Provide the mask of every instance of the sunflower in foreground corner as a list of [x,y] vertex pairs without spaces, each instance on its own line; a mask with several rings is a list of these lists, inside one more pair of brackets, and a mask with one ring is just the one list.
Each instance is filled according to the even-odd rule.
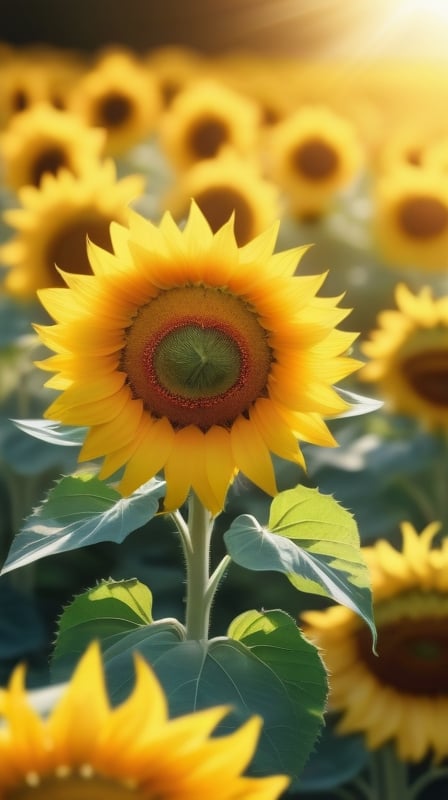
[[306,634],[321,650],[322,656],[331,676],[330,707],[342,714],[338,729],[341,734],[360,732],[364,734],[368,748],[374,750],[389,741],[394,742],[400,758],[405,761],[418,762],[430,753],[438,760],[448,757],[448,731],[446,723],[448,712],[448,539],[439,548],[433,547],[433,538],[440,529],[439,523],[431,523],[419,535],[410,523],[402,523],[403,543],[401,553],[385,540],[378,540],[374,546],[362,549],[371,574],[375,617],[378,633],[378,656],[372,652],[371,643],[358,616],[346,607],[335,606],[323,611],[305,612],[302,617]]
[[403,284],[399,284],[396,289],[397,309],[382,311],[378,317],[379,326],[361,346],[363,352],[370,360],[359,373],[362,380],[376,382],[393,410],[409,415],[422,421],[430,428],[448,428],[448,295],[434,300],[430,287],[423,287],[416,296]]
[[128,229],[119,225],[111,225],[114,256],[91,243],[89,250],[93,276],[62,273],[69,288],[44,290],[39,297],[57,325],[36,327],[41,340],[57,354],[38,365],[57,374],[47,384],[62,392],[47,410],[46,417],[64,423],[91,427],[79,456],[82,461],[104,456],[100,477],[106,478],[125,466],[119,489],[126,496],[163,469],[167,485],[165,510],[179,508],[192,488],[204,505],[215,514],[222,509],[227,490],[238,469],[269,495],[277,492],[271,454],[304,465],[297,438],[327,447],[335,443],[321,416],[341,413],[348,406],[331,385],[357,369],[360,363],[345,355],[356,335],[334,328],[349,312],[336,306],[339,299],[315,297],[325,276],[294,277],[297,261],[305,248],[273,254],[277,225],[239,249],[230,221],[214,235],[195,203],[182,232],[167,213],[159,228],[132,212]]
[[132,800],[176,800],[182,798],[215,798],[219,800],[242,800],[256,797],[262,800],[275,800],[287,787],[288,777],[279,775],[262,778],[247,777],[242,774],[253,756],[262,721],[255,716],[233,733],[225,736],[211,737],[212,732],[229,711],[227,707],[216,707],[170,720],[165,696],[152,670],[140,656],[135,659],[136,681],[133,691],[124,703],[112,710],[106,692],[99,647],[93,643],[84,655],[64,693],[47,719],[43,720],[30,704],[24,686],[24,669],[16,668],[8,688],[0,696],[0,709],[5,723],[0,732],[0,797],[4,800],[76,800],[83,798],[90,800]]

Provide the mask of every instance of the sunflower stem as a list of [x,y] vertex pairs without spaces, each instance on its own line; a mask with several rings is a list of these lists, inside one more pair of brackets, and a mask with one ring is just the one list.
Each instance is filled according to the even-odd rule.
[[206,593],[206,597],[207,601],[211,604],[219,584],[224,574],[232,559],[229,555],[225,555],[220,562],[210,577]]
[[395,748],[392,744],[387,744],[382,747],[372,752],[370,762],[370,778],[373,791],[372,796],[374,800],[407,800],[411,800],[412,796],[408,780],[408,772],[406,764],[398,758]]
[[213,529],[213,518],[211,514],[200,501],[196,494],[192,492],[189,499],[188,515],[189,547],[184,547],[187,571],[186,620],[186,631],[187,639],[208,640],[210,611],[214,593],[210,589],[210,579],[209,575],[210,561],[210,546]]

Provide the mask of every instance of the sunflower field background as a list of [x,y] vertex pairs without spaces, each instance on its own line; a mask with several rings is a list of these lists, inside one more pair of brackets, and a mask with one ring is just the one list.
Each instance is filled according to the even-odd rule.
[[[17,665],[26,662],[30,692],[67,680],[92,638],[102,641],[113,702],[122,701],[133,685],[128,652],[140,649],[155,670],[177,714],[194,712],[202,703],[188,705],[192,682],[203,692],[202,706],[243,701],[255,674],[271,741],[255,757],[253,775],[288,774],[292,781],[284,796],[413,799],[444,796],[448,782],[448,507],[447,503],[448,429],[448,72],[437,64],[382,61],[348,71],[347,65],[235,52],[210,57],[182,46],[160,47],[143,56],[121,46],[104,48],[93,55],[3,44],[0,49],[1,286],[0,291],[0,686],[8,686]],[[211,315],[222,308],[209,288],[235,286],[263,308],[271,344],[277,336],[290,360],[274,366],[282,402],[269,408],[263,386],[256,398],[259,417],[239,415],[237,463],[226,467],[227,451],[219,436],[211,441],[217,465],[204,476],[193,464],[203,442],[193,394],[174,420],[176,433],[191,424],[201,436],[177,436],[171,456],[159,413],[154,429],[130,415],[95,418],[96,406],[122,397],[106,350],[120,324],[131,341],[124,306],[144,291],[159,295],[164,261],[170,264],[171,292],[206,284]],[[215,655],[179,684],[176,663],[186,592],[181,509],[191,486],[214,518],[210,578],[219,589],[209,620]],[[250,650],[239,693],[222,688],[211,665],[234,679],[220,636]],[[119,273],[129,251],[138,266],[151,240],[158,262],[150,280],[126,284]],[[240,253],[240,267],[262,258],[273,270],[258,299],[255,271],[230,271],[230,253]],[[300,339],[287,320],[310,297],[301,330],[301,361],[289,356],[290,339]],[[128,370],[134,403],[140,392],[131,344],[119,368]],[[256,348],[260,372],[267,356],[245,318],[239,329]],[[289,733],[276,740],[274,706],[283,702]],[[145,651],[144,628],[159,621],[154,642]],[[182,310],[182,293],[172,301],[163,319]],[[203,264],[195,280],[182,264],[188,260]],[[232,305],[219,331],[240,321]],[[286,414],[286,394],[304,405]],[[226,370],[233,369],[227,349],[220,358]],[[91,289],[92,264],[102,294]],[[166,446],[166,459],[148,455]],[[216,258],[214,278],[206,253]],[[194,299],[195,320],[204,301]],[[238,786],[229,797],[246,796]],[[175,378],[163,367],[167,385]],[[126,465],[119,485],[115,474]]]

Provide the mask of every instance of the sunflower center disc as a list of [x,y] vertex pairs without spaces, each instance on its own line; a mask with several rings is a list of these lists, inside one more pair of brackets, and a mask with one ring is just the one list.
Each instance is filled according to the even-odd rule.
[[195,158],[202,159],[211,158],[215,156],[219,150],[229,139],[229,131],[225,123],[221,119],[210,116],[204,116],[203,118],[199,118],[190,133],[189,140],[190,149]]
[[48,265],[48,273],[51,277],[53,285],[65,286],[64,282],[54,268],[55,265],[68,272],[87,274],[92,272],[87,252],[87,238],[91,239],[94,243],[107,250],[112,249],[109,231],[111,219],[101,216],[92,210],[90,215],[86,214],[77,218],[75,216],[57,231],[48,249],[47,261]]
[[197,324],[187,324],[167,333],[156,349],[153,358],[153,365],[159,381],[169,392],[197,398],[215,395],[226,391],[235,384],[239,377],[241,366],[241,354],[234,340],[222,331],[211,328],[202,327]]
[[[360,628],[357,638],[360,655],[371,671],[383,683],[404,692],[428,696],[447,695],[448,691],[448,598],[443,595],[418,592],[384,600],[379,606],[378,627],[378,657],[372,653],[370,637]],[[388,618],[381,622],[381,609],[383,605]]]
[[67,162],[66,155],[62,148],[56,146],[52,146],[43,151],[35,160],[32,167],[31,182],[35,187],[39,187],[44,174],[49,173],[56,175],[60,168],[67,166]]
[[436,349],[430,351],[426,350],[407,358],[402,365],[403,372],[415,392],[424,400],[444,408],[448,408],[448,350]]
[[239,246],[246,244],[252,236],[253,224],[253,214],[246,199],[239,193],[231,187],[219,184],[205,188],[196,194],[196,202],[209,223],[214,233],[225,224],[233,213],[235,214],[234,225],[235,237]]
[[176,428],[193,424],[205,430],[214,425],[229,426],[239,414],[247,412],[250,406],[259,397],[266,395],[266,387],[272,356],[265,329],[259,323],[257,317],[240,298],[214,288],[185,286],[163,292],[140,310],[127,332],[126,345],[122,352],[121,368],[126,374],[134,396],[143,400],[146,410],[156,417],[166,416]]
[[108,128],[115,128],[120,126],[128,121],[132,113],[132,108],[130,100],[125,96],[118,92],[110,92],[103,100],[98,109],[97,116],[98,117],[97,124]]
[[398,212],[399,223],[406,234],[415,239],[422,240],[437,236],[441,234],[447,229],[448,223],[448,209],[441,201],[434,197],[428,196],[420,196],[407,199],[401,206]]
[[338,165],[339,159],[337,152],[325,142],[317,138],[306,141],[294,151],[292,158],[295,171],[309,179],[314,180],[322,180],[329,177],[336,169]]

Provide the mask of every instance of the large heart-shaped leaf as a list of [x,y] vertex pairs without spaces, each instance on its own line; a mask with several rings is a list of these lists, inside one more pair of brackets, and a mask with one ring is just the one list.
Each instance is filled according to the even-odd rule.
[[[88,642],[95,638],[101,641],[108,685],[113,702],[118,703],[128,696],[134,684],[133,652],[139,651],[154,668],[165,690],[172,717],[223,704],[229,706],[229,713],[217,732],[222,733],[233,731],[248,717],[257,714],[264,719],[263,732],[250,770],[255,774],[286,773],[298,777],[320,730],[327,691],[326,673],[316,648],[304,639],[293,619],[282,611],[263,612],[251,611],[239,616],[230,626],[228,635],[205,641],[187,640],[184,627],[175,619],[166,619],[148,624],[147,602],[149,591],[136,581],[113,582],[108,581],[77,598],[63,613],[52,666],[54,680],[66,679]],[[140,608],[142,600],[147,610],[142,615]]]
[[327,688],[325,671],[315,647],[304,639],[292,618],[280,611],[262,612],[251,611],[236,619],[229,629],[229,636],[202,642],[182,639],[180,629],[176,631],[172,621],[161,621],[147,628],[132,632],[119,639],[104,641],[104,659],[111,693],[115,700],[122,700],[130,690],[134,679],[130,661],[130,653],[136,648],[152,664],[166,692],[172,715],[176,716],[220,704],[230,705],[233,710],[220,727],[220,733],[234,730],[248,717],[258,713],[264,720],[262,735],[251,768],[253,774],[287,773],[297,779],[312,748],[321,726]]

